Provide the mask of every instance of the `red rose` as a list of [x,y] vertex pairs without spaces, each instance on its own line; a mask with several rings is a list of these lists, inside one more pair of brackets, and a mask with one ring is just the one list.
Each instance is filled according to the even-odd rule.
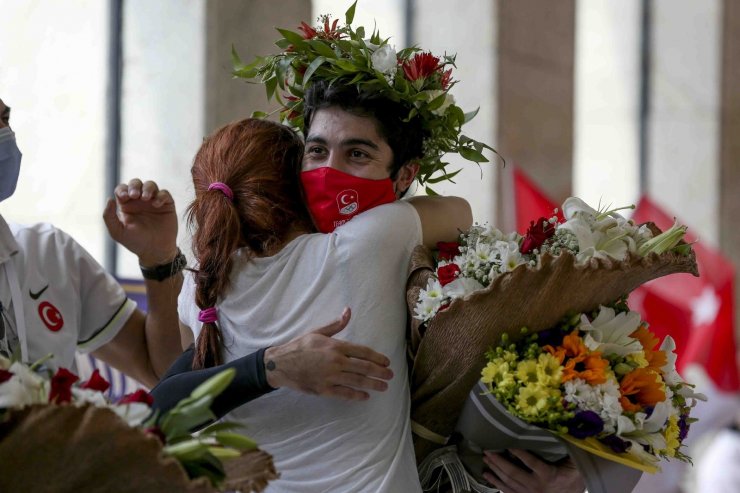
[[437,242],[438,255],[439,259],[444,260],[451,260],[460,253],[459,247],[460,247],[459,243],[455,242]]
[[555,232],[555,226],[549,222],[547,218],[542,217],[535,221],[531,221],[529,229],[528,229],[520,247],[520,252],[524,254],[530,253],[535,249],[540,248],[546,240],[553,236]]
[[72,397],[71,388],[74,383],[79,380],[79,377],[64,368],[59,368],[51,380],[51,388],[49,396],[49,403],[58,403],[58,404],[70,402]]
[[139,403],[143,403],[152,406],[153,402],[153,398],[149,393],[142,389],[140,389],[133,393],[124,395],[119,401],[118,404]]
[[414,81],[421,78],[425,78],[433,74],[439,67],[439,58],[429,53],[416,53],[413,58],[405,62],[402,67],[406,78],[410,81]]
[[89,380],[82,384],[81,388],[85,389],[89,389],[101,392],[105,392],[110,386],[109,382],[103,378],[100,374],[98,369],[95,369]]
[[437,269],[437,274],[440,284],[444,286],[450,283],[456,279],[457,275],[460,271],[459,265],[452,263],[442,266]]
[[11,378],[12,378],[13,374],[12,372],[2,369],[0,369],[0,384],[1,384],[7,381]]

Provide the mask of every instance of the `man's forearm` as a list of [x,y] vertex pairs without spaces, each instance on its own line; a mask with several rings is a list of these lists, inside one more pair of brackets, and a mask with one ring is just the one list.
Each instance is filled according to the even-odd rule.
[[183,275],[181,272],[161,281],[149,280],[145,281],[148,308],[145,323],[145,336],[149,360],[153,371],[158,378],[163,375],[182,352],[178,320],[177,305],[177,300],[183,281]]

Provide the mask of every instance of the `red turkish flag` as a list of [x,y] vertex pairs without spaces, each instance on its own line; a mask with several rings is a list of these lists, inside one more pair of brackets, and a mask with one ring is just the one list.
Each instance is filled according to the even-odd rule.
[[[549,218],[553,216],[554,209],[558,207],[555,202],[542,192],[540,188],[520,169],[515,167],[513,170],[516,226],[516,230],[521,234],[525,234],[531,222],[543,217]],[[562,221],[562,212],[558,211],[558,218]]]
[[[737,364],[734,331],[734,265],[720,253],[702,242],[692,244],[696,254],[700,277],[696,278],[689,274],[675,274],[652,281],[640,287],[630,295],[629,304],[632,309],[641,313],[652,329],[661,339],[669,334],[676,340],[677,366],[680,373],[689,363],[703,366],[718,388],[729,392],[740,390],[740,375]],[[632,218],[638,223],[652,221],[663,230],[670,228],[674,221],[672,217],[647,198],[642,198]],[[687,242],[697,241],[690,233],[686,235]]]

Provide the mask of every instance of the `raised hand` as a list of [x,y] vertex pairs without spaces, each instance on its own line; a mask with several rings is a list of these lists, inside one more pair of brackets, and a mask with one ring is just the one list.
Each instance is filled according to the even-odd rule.
[[523,450],[512,449],[508,451],[521,461],[530,471],[515,464],[500,454],[485,450],[483,460],[492,472],[484,472],[483,476],[490,484],[506,493],[528,493],[532,492],[545,493],[582,493],[585,489],[585,483],[580,473],[571,459],[559,465],[554,465],[543,461],[536,456]]
[[345,328],[351,316],[350,308],[345,308],[340,319],[280,346],[270,348],[265,351],[264,358],[267,380],[272,387],[285,387],[311,394],[334,397],[349,400],[366,400],[371,396],[362,389],[381,391],[388,389],[385,381],[393,378],[393,371],[387,366],[391,363],[387,357],[367,347],[331,338]]
[[177,254],[177,240],[178,222],[174,201],[168,191],[160,189],[154,181],[143,182],[136,177],[126,184],[119,184],[114,191],[115,200],[109,199],[103,215],[106,226],[111,237],[139,257],[139,263],[144,267],[151,267],[172,261]]

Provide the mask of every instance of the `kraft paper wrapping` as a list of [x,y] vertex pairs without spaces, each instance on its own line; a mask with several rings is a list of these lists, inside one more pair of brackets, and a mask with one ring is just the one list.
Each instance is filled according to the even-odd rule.
[[479,380],[481,370],[486,364],[484,352],[497,344],[505,332],[515,340],[523,326],[534,332],[551,328],[569,314],[594,311],[599,305],[611,303],[648,281],[670,274],[684,273],[699,276],[694,253],[683,255],[673,253],[651,254],[645,257],[631,256],[623,261],[592,259],[584,265],[576,265],[575,256],[566,252],[556,257],[548,254],[543,255],[538,267],[521,266],[496,278],[487,288],[473,293],[463,299],[454,300],[446,310],[438,313],[424,328],[412,315],[420,290],[425,288],[434,266],[431,250],[420,246],[413,252],[407,286],[407,302],[410,314],[409,355],[411,370],[411,415],[417,459],[420,463],[428,453],[443,445],[454,429],[469,393]]
[[[129,426],[110,410],[91,406],[76,407],[69,405],[34,405],[21,410],[9,412],[0,424],[0,492],[65,493],[104,493],[119,492],[156,493],[173,491],[189,493],[210,493],[214,491],[207,479],[190,480],[178,461],[162,454],[162,444],[157,438]],[[268,481],[277,477],[271,457],[264,452],[256,450],[231,461],[224,461],[228,472],[239,471],[226,482],[225,488],[262,492]]]

